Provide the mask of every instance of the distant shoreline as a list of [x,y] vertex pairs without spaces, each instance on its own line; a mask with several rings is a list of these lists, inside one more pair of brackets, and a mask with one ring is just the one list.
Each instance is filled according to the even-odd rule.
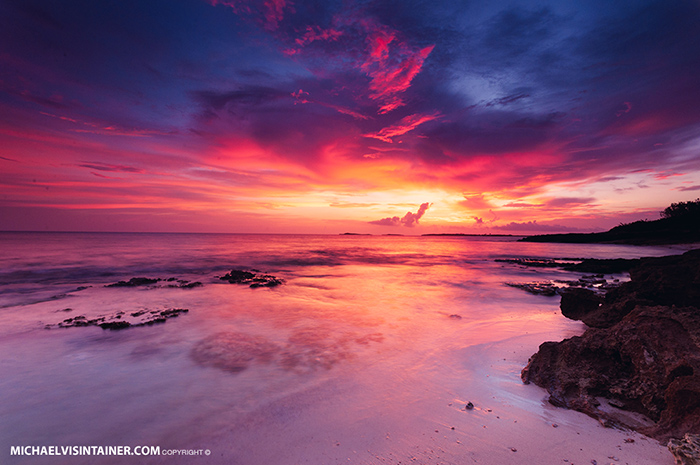
[[428,234],[423,234],[420,236],[454,236],[459,237],[463,236],[468,237],[519,237],[522,235],[502,234],[478,234],[456,233],[432,233]]
[[[420,237],[439,237],[443,236],[448,237],[522,237],[525,235],[499,234],[478,234],[456,233],[428,233],[426,234],[421,234]],[[364,233],[360,233],[346,232],[338,235],[345,236],[372,236],[375,234]],[[378,236],[398,236],[402,237],[407,235],[401,234],[383,234]]]
[[686,217],[666,218],[650,221],[639,221],[627,224],[622,224],[605,232],[556,234],[536,235],[524,237],[519,241],[528,242],[551,243],[598,243],[636,245],[663,245],[700,243],[700,222],[697,217],[687,216]]

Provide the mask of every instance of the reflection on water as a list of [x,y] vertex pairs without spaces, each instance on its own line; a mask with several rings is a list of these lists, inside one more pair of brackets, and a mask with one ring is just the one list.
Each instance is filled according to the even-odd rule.
[[[454,412],[444,407],[457,398],[540,411],[539,403],[518,402],[519,371],[541,342],[580,333],[581,324],[563,319],[558,311],[558,298],[531,295],[503,283],[578,277],[555,269],[530,269],[493,261],[497,258],[634,257],[675,253],[666,248],[518,243],[509,238],[320,236],[254,236],[166,234],[33,234],[1,233],[0,238],[0,419],[0,451],[16,444],[154,444],[170,448],[217,447],[219,463],[295,463],[289,453],[308,443],[316,463],[345,459],[354,452],[398,453],[416,445],[429,447],[420,424],[445,422]],[[44,329],[68,318],[137,313],[159,308],[188,308],[190,312],[156,325],[114,331],[91,327]],[[217,278],[233,268],[255,268],[285,279],[283,286],[254,289],[228,284]],[[190,289],[162,287],[113,288],[105,285],[135,277],[200,281],[204,286]],[[407,442],[389,451],[385,434],[389,429]],[[269,432],[278,434],[276,446],[269,445]],[[75,457],[69,463],[91,463]],[[114,457],[109,463],[131,463]]]
[[256,363],[268,364],[273,363],[286,370],[302,373],[322,369],[330,370],[335,364],[354,356],[352,344],[367,345],[371,342],[380,342],[384,339],[382,333],[373,333],[360,336],[356,334],[344,334],[339,337],[331,335],[328,328],[316,327],[307,327],[293,331],[285,345],[278,345],[263,337],[240,332],[224,332],[211,335],[195,344],[191,352],[192,359],[201,365],[214,367],[234,373],[239,372]]

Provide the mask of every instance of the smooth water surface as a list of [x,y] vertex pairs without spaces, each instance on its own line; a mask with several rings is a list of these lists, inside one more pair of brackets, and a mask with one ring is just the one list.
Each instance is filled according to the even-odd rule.
[[[210,449],[210,457],[142,457],[138,463],[396,463],[413,459],[436,463],[483,463],[484,448],[505,446],[479,436],[490,422],[515,421],[518,412],[529,412],[545,422],[551,413],[535,387],[520,384],[519,372],[540,343],[581,333],[582,325],[561,317],[558,298],[531,295],[503,283],[575,278],[579,275],[558,270],[529,268],[493,261],[498,258],[630,258],[681,253],[678,248],[520,243],[509,237],[328,236],[45,233],[0,233],[0,454],[11,463],[135,463],[132,457],[8,457],[11,445],[156,445],[164,449]],[[56,328],[62,320],[81,315],[88,317],[185,307],[188,312],[159,324],[116,330],[88,327]],[[283,286],[253,289],[217,279],[233,268],[258,270],[285,279]],[[156,285],[118,288],[104,286],[134,277],[162,278]],[[168,287],[168,278],[201,282],[203,286],[187,289]],[[462,408],[470,400],[477,405],[470,420]],[[468,446],[470,438],[482,446]]]

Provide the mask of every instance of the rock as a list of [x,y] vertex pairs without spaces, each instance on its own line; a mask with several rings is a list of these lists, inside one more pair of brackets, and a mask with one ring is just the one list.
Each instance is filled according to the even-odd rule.
[[176,308],[178,309],[167,309],[159,312],[159,316],[166,318],[177,317],[179,314],[188,312],[190,310],[186,309]]
[[581,288],[569,288],[561,291],[561,300],[560,307],[563,315],[568,318],[575,320],[580,320],[593,311],[598,309],[603,302],[603,297],[590,290]]
[[548,390],[551,404],[581,411],[610,424],[621,424],[658,439],[680,436],[687,432],[700,434],[700,301],[700,249],[678,256],[640,260],[638,265],[630,271],[631,281],[609,292],[603,300],[585,289],[569,289],[563,294],[561,306],[563,315],[585,322],[590,328],[581,335],[558,342],[544,342],[520,375],[525,383],[532,382]]
[[251,272],[240,270],[233,270],[220,278],[221,280],[225,280],[231,283],[235,283],[237,284],[242,283],[246,283],[255,278],[255,274]]
[[130,322],[124,321],[111,321],[109,322],[99,323],[98,326],[99,326],[103,329],[107,329],[116,330],[127,328],[131,326]]
[[266,287],[274,287],[283,284],[282,280],[270,275],[259,275],[254,278],[252,283],[250,285],[251,288]]
[[639,263],[639,259],[583,259],[580,263],[569,264],[563,267],[567,271],[609,274],[619,273],[628,271]]
[[557,294],[557,287],[551,283],[547,282],[517,283],[507,282],[506,285],[524,290],[535,295],[554,296]]
[[700,431],[700,349],[697,344],[700,339],[700,313],[695,309],[681,309],[659,306],[636,308],[611,328],[590,328],[582,336],[569,338],[559,343],[545,342],[530,360],[522,375],[523,382],[533,382],[550,392],[550,404],[575,409],[600,419],[618,423],[620,417],[599,409],[600,403],[598,397],[614,400],[613,406],[618,406],[623,410],[642,414],[654,422],[652,426],[636,428],[645,434],[663,438],[677,435],[683,431]]
[[159,282],[164,282],[171,283],[177,281],[179,284],[169,284],[165,287],[173,288],[190,289],[204,285],[200,282],[190,282],[186,280],[181,280],[173,277],[165,279],[157,278],[136,277],[131,279],[128,281],[120,281],[116,283],[106,285],[105,287],[134,287],[143,286],[164,287],[162,286],[153,286]]
[[119,281],[119,282],[107,285],[104,287],[134,287],[138,286],[151,285],[156,283],[160,281],[160,279],[155,279],[143,277],[135,277],[127,281]]
[[104,329],[115,330],[119,330],[131,327],[150,325],[164,322],[168,319],[178,316],[189,311],[188,309],[176,308],[156,310],[142,310],[131,312],[128,316],[125,312],[119,311],[109,315],[102,316],[92,319],[88,319],[82,315],[66,319],[55,325],[46,325],[45,328],[49,329],[57,327],[63,328],[89,326],[98,326]]
[[470,410],[474,408],[474,404],[472,402],[468,402],[465,407],[465,410]]
[[257,274],[249,271],[232,269],[233,270],[225,275],[218,278],[233,284],[248,284],[250,288],[269,287],[277,287],[285,282],[281,279],[271,275],[261,274]]
[[514,258],[512,259],[495,259],[495,262],[515,264],[523,266],[535,267],[548,268],[557,268],[562,266],[562,263],[552,259],[528,258]]
[[669,440],[667,447],[674,457],[676,465],[700,465],[700,435],[690,434],[685,433],[683,440],[673,439]]

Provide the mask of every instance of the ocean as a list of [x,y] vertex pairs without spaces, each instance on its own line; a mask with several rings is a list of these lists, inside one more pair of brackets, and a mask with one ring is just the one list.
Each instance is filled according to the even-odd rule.
[[[224,463],[247,464],[343,463],[517,463],[514,449],[526,454],[528,445],[517,443],[524,429],[557,421],[562,435],[592,419],[547,405],[544,389],[521,384],[519,373],[541,342],[582,334],[584,325],[561,316],[558,298],[531,294],[505,283],[579,279],[582,275],[553,268],[532,268],[495,260],[514,258],[632,258],[683,253],[682,247],[522,243],[515,237],[66,233],[0,232],[0,463]],[[234,268],[277,278],[281,285],[253,287],[219,279]],[[138,456],[115,452],[97,457],[73,446],[142,448]],[[53,447],[51,457],[27,454],[27,447]],[[125,329],[102,329],[99,322],[131,321]],[[141,325],[149,315],[159,316],[176,309],[177,315]],[[150,278],[139,285],[109,286],[133,278]],[[626,280],[626,275],[607,276],[606,280]]]

